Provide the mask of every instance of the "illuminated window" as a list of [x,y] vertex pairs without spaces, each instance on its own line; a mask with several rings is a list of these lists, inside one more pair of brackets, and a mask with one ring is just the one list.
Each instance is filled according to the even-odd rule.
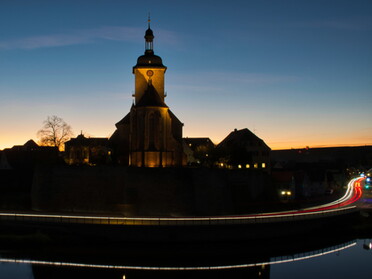
[[246,168],[250,168],[250,164],[246,164]]
[[258,168],[258,163],[255,163],[254,166],[254,168]]
[[264,163],[262,163],[262,168],[266,168],[266,164]]

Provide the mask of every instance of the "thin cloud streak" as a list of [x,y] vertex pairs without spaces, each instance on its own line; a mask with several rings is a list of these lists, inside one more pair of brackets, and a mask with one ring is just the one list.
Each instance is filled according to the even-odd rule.
[[300,77],[287,75],[262,74],[258,73],[235,73],[233,74],[234,75],[221,73],[222,74],[217,75],[218,80],[223,80],[229,82],[233,82],[233,83],[237,82],[251,84],[273,84],[280,83],[295,82],[301,79]]
[[[0,41],[0,50],[26,49],[33,49],[53,47],[59,47],[72,45],[87,44],[96,42],[98,40],[122,41],[131,42],[136,42],[140,41],[143,33],[143,28],[119,26],[105,26],[97,28],[72,31],[69,33],[53,34],[40,36],[36,36]],[[174,32],[163,30],[161,32],[167,41],[172,44],[176,43],[177,39]]]
[[289,75],[264,74],[260,73],[252,73],[230,72],[197,72],[199,73],[190,74],[174,75],[172,78],[172,83],[168,86],[175,87],[191,88],[213,90],[221,90],[221,84],[230,84],[235,85],[239,84],[246,85],[248,84],[253,85],[262,85],[284,83],[294,83],[303,80],[304,78],[299,76]]

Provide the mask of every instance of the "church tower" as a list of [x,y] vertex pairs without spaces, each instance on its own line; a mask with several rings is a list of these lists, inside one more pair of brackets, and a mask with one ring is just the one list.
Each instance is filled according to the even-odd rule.
[[133,73],[135,76],[135,103],[139,102],[147,88],[150,81],[154,87],[163,102],[165,97],[164,86],[164,77],[167,67],[164,66],[160,57],[154,54],[153,46],[153,42],[154,38],[153,32],[150,27],[150,19],[148,23],[148,28],[145,33],[145,54],[137,58],[137,64],[133,68]]
[[165,103],[164,77],[167,67],[164,66],[160,57],[154,54],[153,44],[154,36],[148,22],[148,28],[145,33],[145,54],[137,58],[137,63],[133,68],[133,73],[135,77],[135,85],[134,102],[128,114],[121,121],[116,124],[117,129],[110,139],[112,144],[117,162],[126,165],[140,167],[168,167],[181,166],[185,164],[185,157],[182,146],[182,131],[183,125]]

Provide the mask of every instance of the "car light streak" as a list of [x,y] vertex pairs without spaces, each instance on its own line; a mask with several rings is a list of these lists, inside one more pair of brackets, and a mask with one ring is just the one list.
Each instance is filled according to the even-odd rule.
[[353,204],[361,198],[362,194],[362,189],[361,182],[366,178],[354,178],[348,184],[344,196],[337,200],[329,203],[313,207],[297,210],[277,212],[272,212],[246,215],[224,216],[187,217],[128,217],[106,216],[91,216],[69,215],[38,214],[26,213],[0,213],[0,218],[5,220],[9,219],[33,221],[38,221],[72,223],[85,223],[105,225],[201,225],[206,224],[211,225],[214,220],[219,224],[224,221],[232,223],[235,220],[244,220],[253,222],[270,218],[274,219],[314,215],[346,212],[357,208]]

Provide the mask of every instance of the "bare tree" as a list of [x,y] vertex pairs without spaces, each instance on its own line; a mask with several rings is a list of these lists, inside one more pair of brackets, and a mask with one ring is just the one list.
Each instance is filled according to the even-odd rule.
[[41,145],[48,146],[54,146],[61,150],[63,144],[73,136],[72,130],[70,126],[61,118],[57,116],[53,115],[54,116],[48,116],[44,123],[43,127],[37,132],[37,136],[41,139],[40,140]]

